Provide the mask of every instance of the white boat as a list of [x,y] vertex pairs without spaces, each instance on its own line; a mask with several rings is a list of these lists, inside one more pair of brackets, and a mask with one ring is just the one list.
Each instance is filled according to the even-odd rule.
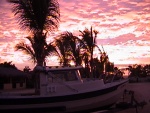
[[16,112],[21,113],[26,112],[24,113],[30,112],[34,113],[34,112],[38,113],[38,112],[42,113],[48,111],[48,113],[65,113],[78,112],[98,109],[110,106],[117,102],[118,100],[122,95],[126,85],[129,81],[127,79],[113,80],[109,83],[104,83],[103,79],[86,78],[82,78],[79,70],[83,67],[79,66],[75,66],[73,67],[45,67],[47,68],[40,67],[36,67],[40,76],[40,94],[38,95],[30,94],[22,95],[18,93],[11,93],[7,94],[7,95],[1,92],[0,95],[0,113],[4,113],[7,112],[9,113],[14,111],[16,113]]

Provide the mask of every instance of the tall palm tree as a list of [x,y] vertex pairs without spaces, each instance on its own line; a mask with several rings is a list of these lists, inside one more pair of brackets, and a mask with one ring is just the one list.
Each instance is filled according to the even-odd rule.
[[[13,11],[15,15],[16,16],[18,17],[20,26],[25,29],[27,29],[33,33],[33,39],[29,38],[26,39],[30,40],[32,47],[31,45],[33,51],[31,53],[31,48],[29,49],[29,46],[24,45],[26,44],[20,43],[16,45],[16,48],[19,49],[26,51],[27,54],[31,56],[32,59],[37,62],[37,66],[38,65],[44,66],[43,65],[45,61],[45,57],[48,55],[45,50],[49,50],[47,45],[46,42],[46,35],[48,30],[51,31],[52,31],[56,28],[58,28],[59,20],[60,19],[59,4],[57,1],[58,0],[19,0],[17,1],[11,0],[8,1],[14,3]],[[48,49],[45,49],[45,45],[46,47]],[[45,55],[42,54],[45,53]],[[49,54],[49,51],[48,52]]]
[[90,61],[91,73],[93,77],[93,53],[94,49],[96,46],[96,40],[98,32],[98,31],[92,29],[92,26],[90,30],[86,28],[84,31],[80,31],[81,33],[82,39],[84,43],[85,41],[86,48],[87,46],[87,51],[89,52],[90,56]]
[[53,30],[58,27],[60,15],[59,8],[59,2],[58,4],[57,0],[18,0],[18,3],[17,0],[10,0],[10,2],[14,3],[13,11],[15,15],[16,16],[18,17],[20,26],[23,28],[26,28],[30,30],[35,33],[39,32],[42,33],[43,33],[44,30]]
[[[13,11],[15,15],[16,16],[18,17],[20,26],[25,29],[28,29],[33,35],[33,37],[31,38],[27,38],[30,42],[31,43],[31,47],[23,43],[20,43],[16,45],[16,47],[17,49],[25,51],[26,54],[30,55],[33,60],[37,63],[37,65],[43,66],[45,61],[46,56],[48,56],[49,55],[51,46],[46,43],[46,36],[48,31],[53,31],[56,27],[57,29],[60,17],[59,4],[57,1],[58,0],[17,0],[19,1],[14,0],[10,0],[8,1],[14,4]],[[36,81],[35,84],[36,89],[35,91],[36,93],[40,93],[39,91],[40,87],[39,82],[39,75],[40,74],[36,73],[35,80]]]

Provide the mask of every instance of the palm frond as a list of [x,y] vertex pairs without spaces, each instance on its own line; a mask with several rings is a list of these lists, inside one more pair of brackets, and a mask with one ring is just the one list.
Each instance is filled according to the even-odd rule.
[[35,55],[33,51],[30,46],[29,46],[26,44],[22,42],[18,44],[15,46],[16,51],[17,50],[22,50],[25,54],[29,55],[34,62],[35,63],[36,62]]
[[20,26],[24,29],[28,28],[30,30],[34,32],[40,31],[40,32],[44,30],[51,30],[49,31],[56,29],[54,28],[58,28],[59,21],[60,17],[59,4],[57,1],[58,0],[19,0],[19,2],[14,3],[13,11],[16,16],[18,17]]

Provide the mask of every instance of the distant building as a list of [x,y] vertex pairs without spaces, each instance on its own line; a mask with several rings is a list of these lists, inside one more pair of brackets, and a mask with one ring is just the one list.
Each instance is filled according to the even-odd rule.
[[26,88],[27,78],[28,76],[32,76],[28,73],[26,73],[20,70],[8,67],[0,67],[0,90],[6,90],[17,89],[21,89]]

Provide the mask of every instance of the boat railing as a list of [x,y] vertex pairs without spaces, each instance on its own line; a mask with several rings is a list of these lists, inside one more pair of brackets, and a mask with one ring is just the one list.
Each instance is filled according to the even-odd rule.
[[104,79],[104,83],[110,83],[122,80],[123,78],[123,76],[119,76],[115,74],[112,74],[108,75],[104,75],[106,76],[102,79]]

